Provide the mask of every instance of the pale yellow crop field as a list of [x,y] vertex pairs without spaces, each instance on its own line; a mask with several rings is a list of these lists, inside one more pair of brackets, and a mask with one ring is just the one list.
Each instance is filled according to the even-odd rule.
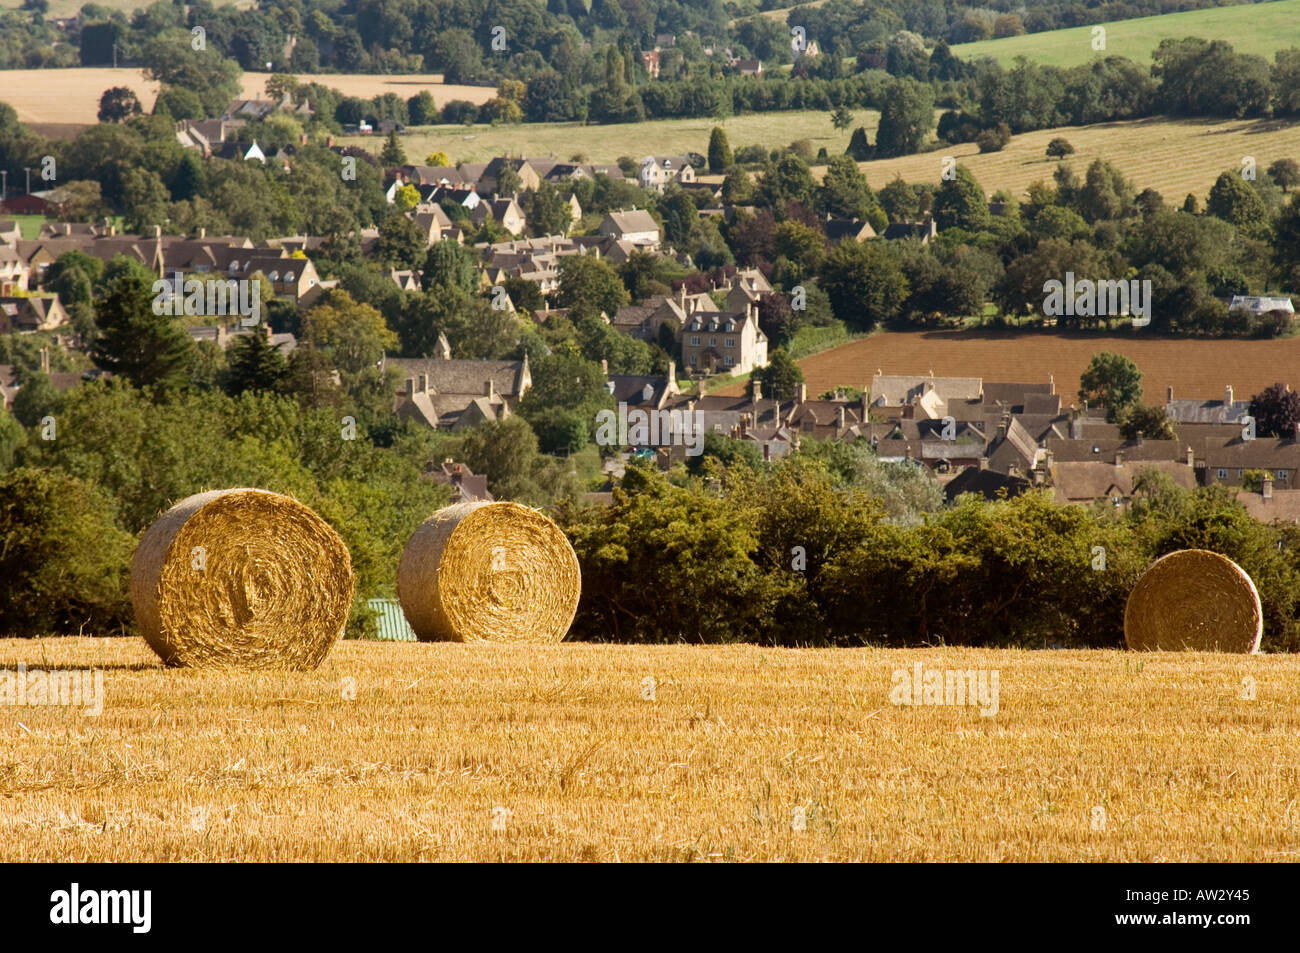
[[1091,160],[1102,157],[1116,166],[1140,188],[1151,187],[1162,193],[1166,201],[1180,206],[1186,193],[1194,193],[1202,203],[1218,175],[1225,170],[1243,170],[1242,157],[1253,156],[1258,176],[1276,159],[1288,157],[1300,160],[1300,122],[1245,120],[1180,120],[1158,118],[1075,127],[1060,127],[1017,135],[1000,152],[980,154],[975,143],[946,146],[934,152],[860,163],[872,188],[881,188],[900,174],[906,181],[939,184],[944,156],[951,156],[970,169],[987,193],[1006,188],[1018,197],[1034,181],[1041,180],[1051,185],[1057,162],[1046,157],[1046,144],[1056,137],[1064,137],[1077,151],[1067,159],[1081,178]]
[[[853,129],[835,130],[826,111],[808,110],[744,115],[720,119],[711,118],[653,120],[633,124],[521,123],[517,124],[419,127],[401,140],[410,161],[418,162],[433,151],[444,150],[453,161],[484,161],[496,155],[551,156],[564,159],[583,154],[587,161],[613,163],[620,155],[639,159],[646,154],[671,155],[693,151],[706,155],[711,130],[718,125],[726,132],[732,150],[748,145],[760,145],[769,150],[806,138],[815,152],[824,146],[831,156],[845,152]],[[873,141],[879,118],[878,111],[859,109],[854,111],[854,126],[864,126]],[[344,142],[363,146],[374,137],[351,137]]]
[[[158,92],[158,84],[147,80],[138,68],[75,68],[71,69],[0,70],[0,100],[14,107],[21,122],[35,124],[96,124],[100,97],[105,90],[117,86],[126,86],[135,92],[146,112],[151,111]],[[369,99],[386,92],[395,92],[405,100],[425,89],[431,92],[439,106],[452,99],[463,99],[482,104],[495,95],[494,88],[441,84],[442,74],[381,75],[359,74],[299,74],[300,82],[318,82],[348,95]],[[249,72],[242,75],[242,95],[246,98],[264,97],[265,84],[270,74]]]
[[[0,666],[103,668],[105,702],[98,718],[67,708],[0,706],[0,860],[1047,860],[1295,860],[1300,849],[1300,658],[1098,651],[793,649],[613,645],[501,646],[341,643],[317,672],[295,675],[164,670],[141,640],[69,638],[0,641]],[[892,672],[978,668],[998,676],[998,712],[985,718],[977,707],[892,705]]]

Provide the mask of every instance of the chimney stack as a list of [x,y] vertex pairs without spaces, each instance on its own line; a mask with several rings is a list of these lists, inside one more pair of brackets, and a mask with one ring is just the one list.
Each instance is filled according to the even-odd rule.
[[798,392],[797,403],[804,403],[807,399],[807,387],[806,382],[801,382],[798,387]]
[[1117,468],[1123,466],[1123,452],[1117,449],[1115,456],[1115,464],[1114,464]]
[[1055,383],[1054,378],[1054,374],[1049,373],[1049,394],[1054,395],[1056,394]]
[[609,375],[608,360],[603,358],[601,362],[602,373],[607,379]]
[[1224,399],[1225,405],[1231,405],[1234,401],[1234,395],[1233,388],[1230,384],[1225,387],[1225,395]]
[[846,426],[846,409],[844,406],[840,406],[837,410],[837,430],[843,430]]
[[752,402],[756,403],[762,399],[762,388],[761,381],[755,377],[751,377],[750,382]]
[[1139,447],[1143,446],[1143,433],[1141,430],[1137,430],[1135,434],[1135,445]]
[[1193,448],[1189,445],[1186,449],[1186,462],[1188,467],[1194,468],[1195,464],[1195,456]]
[[1265,475],[1262,480],[1261,495],[1263,500],[1271,500],[1273,497],[1273,481],[1271,475]]
[[206,227],[200,226],[197,231],[198,237],[200,239],[204,239],[206,236]]

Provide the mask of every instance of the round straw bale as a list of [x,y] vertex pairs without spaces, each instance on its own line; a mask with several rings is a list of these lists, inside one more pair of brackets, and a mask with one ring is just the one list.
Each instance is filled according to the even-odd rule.
[[322,661],[347,624],[354,583],[349,552],[340,536],[310,508],[284,495],[258,489],[238,488],[194,494],[169,509],[143,535],[132,564],[131,591],[136,618],[148,643],[167,664],[214,667],[312,669]]
[[1259,594],[1249,575],[1230,559],[1214,552],[1197,549],[1174,551],[1154,561],[1140,577],[1126,604],[1124,626],[1126,645],[1133,650],[1185,650],[1257,653],[1262,635],[1262,609]]
[[398,594],[405,615],[420,641],[505,642],[558,642],[565,636],[577,610],[581,589],[580,567],[574,550],[559,527],[540,512],[514,502],[459,503],[438,511],[418,528],[403,551],[398,570]]

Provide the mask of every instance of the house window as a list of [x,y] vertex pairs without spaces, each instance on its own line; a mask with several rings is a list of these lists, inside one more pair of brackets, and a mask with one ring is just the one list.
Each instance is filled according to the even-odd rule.
[[1284,480],[1288,479],[1288,469],[1279,469],[1277,472],[1277,480]]
[[735,362],[734,356],[728,354],[725,359],[726,366],[730,367],[734,366]]
[[1228,475],[1227,470],[1223,468],[1219,468],[1216,473],[1217,479],[1226,479]]
[[692,346],[700,346],[700,340],[699,336],[692,336],[690,340]]
[[710,345],[711,347],[716,346],[716,337],[710,337]]
[[1243,475],[1243,470],[1239,468],[1237,471],[1237,478],[1239,478],[1240,479]]
[[724,343],[726,347],[730,348],[735,346],[734,338],[730,337],[724,338]]
[[689,363],[693,366],[697,364],[697,355],[690,355]]

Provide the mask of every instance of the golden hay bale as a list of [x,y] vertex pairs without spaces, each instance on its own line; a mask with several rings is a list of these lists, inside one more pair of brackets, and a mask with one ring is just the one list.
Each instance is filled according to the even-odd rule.
[[1230,559],[1210,551],[1197,549],[1174,551],[1154,561],[1141,576],[1127,600],[1124,622],[1125,639],[1130,650],[1185,650],[1257,653],[1262,635],[1262,609],[1259,594],[1248,574]]
[[132,564],[131,591],[136,618],[148,643],[167,664],[214,667],[315,669],[347,625],[354,584],[349,551],[340,536],[310,508],[284,495],[258,489],[239,488],[194,494],[169,509],[144,533]]
[[577,610],[581,589],[578,559],[562,530],[540,512],[513,502],[455,504],[437,512],[417,529],[403,551],[398,570],[398,594],[404,613],[420,641],[503,642],[558,642],[565,636]]

